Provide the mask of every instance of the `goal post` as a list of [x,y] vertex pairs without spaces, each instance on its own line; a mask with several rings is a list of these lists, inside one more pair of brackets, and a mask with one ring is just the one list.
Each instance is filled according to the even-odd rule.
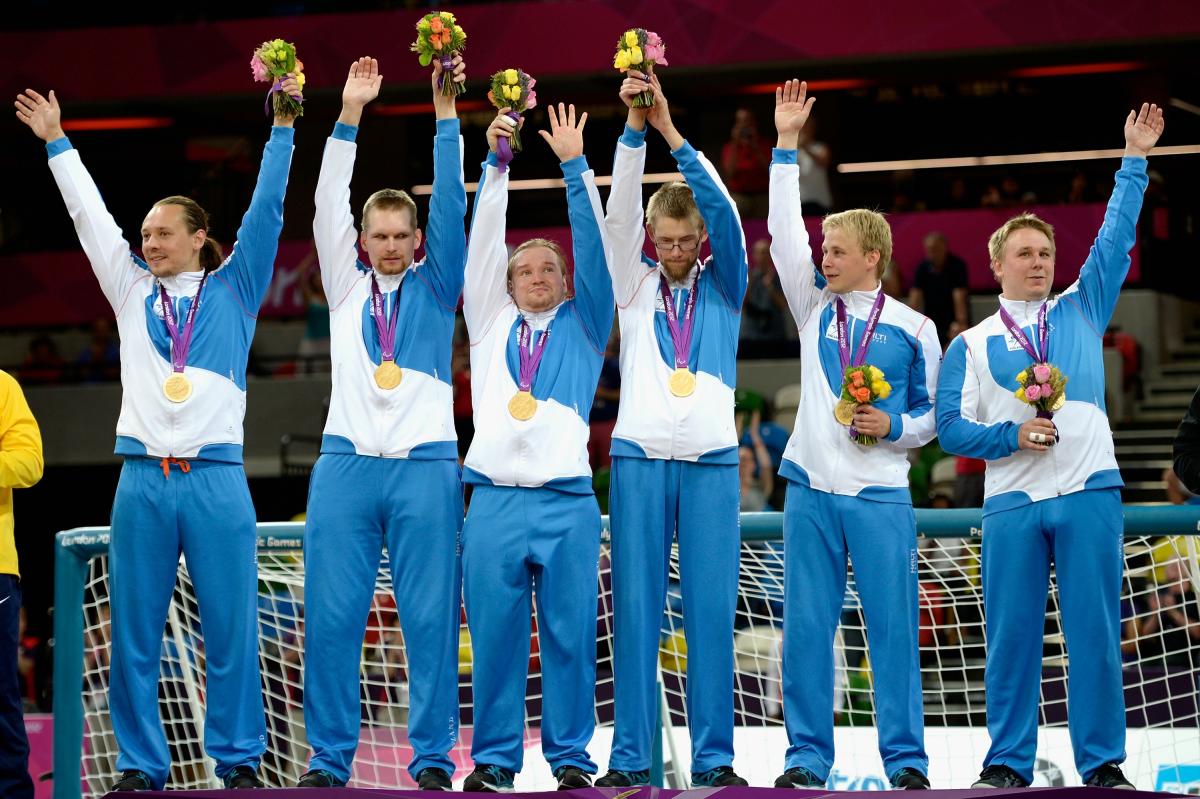
[[[1139,788],[1187,791],[1200,787],[1200,715],[1197,711],[1200,643],[1165,627],[1172,595],[1179,597],[1184,614],[1200,611],[1200,506],[1126,506],[1122,620],[1130,769]],[[931,775],[938,788],[970,783],[986,750],[982,597],[979,572],[980,509],[918,510],[922,677]],[[114,778],[115,743],[107,716],[107,527],[68,530],[57,535],[54,629],[54,799],[77,799],[101,795]],[[782,514],[753,513],[741,515],[741,550],[735,654],[735,766],[756,785],[768,785],[782,767],[786,738],[781,724]],[[291,785],[308,762],[302,722],[303,624],[303,523],[258,524],[260,660],[268,725],[268,750],[262,772],[269,785]],[[361,662],[362,733],[351,784],[362,788],[407,786],[407,664],[385,560],[380,569]],[[171,788],[214,787],[211,765],[202,750],[203,657],[196,603],[182,560],[163,644],[159,705],[172,751]],[[884,787],[874,743],[873,674],[851,568],[836,649],[835,717],[838,753],[830,788]],[[662,736],[655,750],[654,774],[677,788],[690,770],[684,695],[687,659],[682,620],[677,556],[674,552],[659,655]],[[1058,615],[1057,585],[1052,574],[1045,628],[1037,784],[1069,784],[1074,775],[1065,728],[1066,655]],[[612,735],[612,596],[606,531],[598,571],[596,734],[590,752],[604,770]],[[540,755],[541,679],[535,620],[527,692],[526,765],[516,784],[519,791],[554,787]],[[470,640],[463,625],[460,649],[460,693],[463,728],[452,756],[462,777],[470,765]]]

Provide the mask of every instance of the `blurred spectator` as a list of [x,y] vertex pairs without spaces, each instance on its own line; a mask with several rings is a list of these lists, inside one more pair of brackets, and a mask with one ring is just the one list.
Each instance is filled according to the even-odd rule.
[[958,456],[956,460],[956,468],[954,498],[954,506],[961,508],[981,508],[984,496],[984,485],[985,461],[977,459]]
[[754,242],[751,251],[751,265],[744,302],[740,338],[744,342],[752,342],[751,346],[740,348],[739,357],[780,357],[791,353],[785,341],[795,338],[786,322],[789,317],[787,301],[779,284],[778,276],[770,255],[770,242],[766,239],[760,239]]
[[828,172],[831,165],[831,155],[828,146],[814,139],[816,121],[810,118],[800,133],[797,157],[801,198],[804,212],[809,215],[824,215],[833,210],[833,201]]
[[723,146],[721,160],[722,172],[727,187],[743,218],[765,218],[767,214],[767,195],[772,148],[771,143],[760,137],[756,120],[748,109],[740,108],[736,111],[730,140]]
[[1122,361],[1122,391],[1128,396],[1136,397],[1141,395],[1140,361],[1141,348],[1136,338],[1116,325],[1110,325],[1105,332],[1103,339],[1103,347],[1116,349],[1120,353]]
[[944,457],[935,462],[930,472],[929,491],[929,507],[943,509],[954,507],[956,475],[956,457]]
[[1065,202],[1074,204],[1091,202],[1101,199],[1096,194],[1089,182],[1088,178],[1085,172],[1081,171],[1077,171],[1073,176]]
[[893,259],[888,262],[881,280],[881,287],[885,295],[901,302],[905,302],[902,281],[897,263]]
[[41,640],[28,631],[26,607],[22,606],[19,611],[18,634],[18,657],[17,664],[22,702],[25,712],[37,712],[40,689],[37,683],[38,663],[42,651]]
[[773,509],[768,503],[774,488],[772,459],[759,433],[761,422],[761,411],[757,410],[752,412],[747,432],[751,442],[750,446],[740,445],[739,450],[740,507],[741,512],[759,512]]
[[23,384],[43,384],[60,382],[64,377],[65,365],[53,340],[48,335],[40,334],[30,342],[29,352],[18,371],[19,382]]
[[75,375],[78,380],[87,383],[114,382],[120,379],[120,365],[119,344],[113,330],[113,322],[105,317],[99,317],[90,324],[91,337],[88,344],[78,356],[75,363]]
[[315,248],[309,251],[299,266],[301,277],[299,283],[305,310],[305,328],[298,350],[298,355],[302,362],[298,371],[303,373],[326,372],[330,371],[330,323],[329,306],[318,267]]
[[619,406],[621,380],[619,362],[620,336],[618,327],[614,324],[606,348],[590,417],[590,433],[588,445],[591,467],[595,469],[611,466],[610,450],[612,435],[616,422]]
[[1155,581],[1145,593],[1135,596],[1133,617],[1126,623],[1123,637],[1122,650],[1128,653],[1131,643],[1141,665],[1157,662],[1165,668],[1176,667],[1188,667],[1192,665],[1192,650],[1200,645],[1200,608],[1188,574],[1182,560],[1177,557],[1165,565],[1165,582]]
[[1173,444],[1173,458],[1174,470],[1185,487],[1194,494],[1200,493],[1200,388],[1198,388],[1182,421]]
[[946,207],[954,209],[960,209],[972,207],[969,197],[967,184],[965,180],[961,178],[956,178],[951,183],[947,192]]
[[935,231],[927,234],[924,240],[925,259],[918,264],[909,294],[908,303],[913,309],[923,313],[933,321],[943,348],[948,343],[951,324],[956,323],[964,329],[969,326],[968,285],[967,266],[960,257],[949,251],[947,239],[943,233]]

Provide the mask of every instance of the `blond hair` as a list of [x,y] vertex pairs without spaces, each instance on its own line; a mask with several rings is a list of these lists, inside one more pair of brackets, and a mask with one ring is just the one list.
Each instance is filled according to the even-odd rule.
[[365,233],[367,229],[369,212],[375,209],[390,211],[409,210],[412,227],[417,229],[418,211],[417,206],[413,198],[406,191],[391,189],[382,189],[370,195],[363,207],[362,214],[362,228]]
[[1042,233],[1047,237],[1050,243],[1052,253],[1055,247],[1055,242],[1053,226],[1032,213],[1023,213],[1008,220],[989,237],[988,247],[989,255],[992,261],[1002,261],[1007,240],[1011,234],[1020,229],[1032,229]]
[[646,221],[653,229],[657,219],[661,216],[679,220],[688,220],[701,230],[705,226],[691,189],[685,182],[676,181],[663,184],[651,197],[646,207]]
[[565,281],[567,274],[565,253],[559,244],[555,241],[543,238],[533,238],[522,243],[515,248],[510,257],[507,268],[507,279],[510,283],[512,279],[512,273],[516,265],[517,260],[520,254],[528,250],[538,247],[543,247],[552,251],[557,259],[560,270]]
[[826,216],[822,222],[822,232],[827,235],[831,230],[840,229],[846,231],[865,255],[872,251],[878,251],[879,257],[876,267],[877,277],[881,279],[892,257],[893,247],[892,231],[889,224],[883,214],[866,209],[853,209]]

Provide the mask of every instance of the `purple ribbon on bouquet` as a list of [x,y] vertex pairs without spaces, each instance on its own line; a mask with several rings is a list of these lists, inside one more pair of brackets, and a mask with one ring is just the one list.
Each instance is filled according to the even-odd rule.
[[[1035,350],[1031,341],[1012,316],[1001,305],[1000,312],[1001,320],[1010,334],[1030,357],[1035,365],[1048,362],[1048,344],[1049,328],[1047,322],[1048,303],[1044,303],[1039,310],[1037,318],[1038,350]],[[1053,419],[1053,411],[1037,408],[1036,413],[1036,418]]]
[[[868,315],[863,333],[852,361],[850,353],[847,324],[847,313],[845,304],[839,296],[836,300],[837,335],[839,358],[843,373],[841,378],[844,383],[844,371],[851,366],[860,366],[865,362],[867,353],[879,320],[886,296],[881,287]],[[858,440],[858,429],[852,423],[847,432],[852,440]]]
[[378,285],[374,271],[371,275],[371,287],[372,293],[370,314],[376,324],[381,350],[381,361],[395,361],[395,345],[398,315],[403,286],[403,280],[398,286],[395,300],[389,318],[384,311],[384,297]]
[[532,353],[529,346],[532,335],[532,331],[526,320],[522,319],[518,337],[519,361],[519,372],[518,387],[519,391],[530,392],[533,380],[543,355],[550,333],[550,326],[546,328],[536,345],[532,347]]
[[[509,163],[513,160],[514,156],[509,141],[507,137],[499,136],[497,139],[497,152],[498,170],[501,174],[505,172]],[[506,116],[513,120],[515,130],[515,125],[519,125],[520,117],[514,111],[506,112]]]
[[175,373],[182,373],[185,366],[194,328],[195,318],[200,304],[201,294],[210,273],[206,272],[202,278],[186,315],[182,331],[178,325],[174,307],[166,291],[165,287],[159,284],[164,322],[172,342],[171,353],[172,368]]
[[[282,90],[282,79],[277,79],[268,91],[264,104],[264,111],[267,116],[272,116],[271,101],[271,95]],[[298,103],[303,104],[303,95],[288,95]]]
[[660,291],[664,304],[664,308],[675,351],[674,360],[675,368],[688,369],[690,353],[690,345],[694,324],[695,309],[698,295],[698,284],[702,272],[698,271],[692,283],[684,308],[682,324],[679,320],[672,294],[665,277],[660,274]]
[[438,77],[438,88],[440,92],[444,87],[444,82],[448,74],[452,75],[453,67],[453,54],[442,54],[439,58],[443,71]]

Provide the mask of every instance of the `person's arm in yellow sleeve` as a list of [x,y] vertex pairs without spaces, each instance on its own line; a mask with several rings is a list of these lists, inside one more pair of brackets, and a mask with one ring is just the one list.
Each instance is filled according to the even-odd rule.
[[18,383],[8,374],[0,371],[0,489],[30,487],[39,481],[43,474],[44,463],[40,431]]

